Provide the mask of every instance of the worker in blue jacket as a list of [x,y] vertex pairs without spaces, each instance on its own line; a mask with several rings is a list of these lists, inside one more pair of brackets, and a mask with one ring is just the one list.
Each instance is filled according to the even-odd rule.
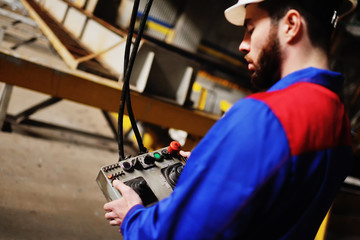
[[216,123],[192,152],[173,192],[169,197],[149,207],[144,207],[138,195],[130,188],[119,181],[113,181],[114,186],[121,192],[123,198],[104,204],[106,218],[113,225],[118,225],[125,239],[267,239],[314,239],[318,229],[344,180],[351,169],[352,154],[349,122],[340,95],[343,82],[343,75],[329,70],[328,52],[332,32],[338,21],[340,0],[241,0],[224,12],[228,22],[246,27],[245,36],[239,47],[248,63],[248,68],[252,73],[251,81],[259,88],[268,90],[241,99]]

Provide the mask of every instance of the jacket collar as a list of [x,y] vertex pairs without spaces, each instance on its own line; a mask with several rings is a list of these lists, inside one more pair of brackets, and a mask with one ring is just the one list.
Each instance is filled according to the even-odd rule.
[[339,94],[343,87],[344,79],[343,75],[339,73],[327,70],[310,67],[310,68],[303,69],[292,73],[288,75],[281,79],[270,88],[267,92],[283,89],[293,84],[303,82],[308,82],[318,84],[323,86]]

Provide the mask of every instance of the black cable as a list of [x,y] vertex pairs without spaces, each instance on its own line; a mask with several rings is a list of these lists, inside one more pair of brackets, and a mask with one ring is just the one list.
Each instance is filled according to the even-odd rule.
[[125,76],[125,72],[127,68],[130,56],[130,52],[132,40],[134,32],[135,24],[138,10],[139,6],[140,0],[135,0],[133,7],[133,9],[130,22],[129,27],[126,44],[125,48],[124,61],[124,78]]
[[130,97],[130,93],[129,84],[130,78],[138,49],[138,48],[140,44],[145,27],[146,23],[151,7],[153,0],[148,0],[148,1],[145,7],[143,16],[142,17],[140,23],[139,30],[130,59],[130,63],[128,66],[127,72],[130,76],[127,76],[127,91],[126,100],[128,113],[134,133],[136,137],[139,148],[140,153],[145,153],[148,151],[147,150],[143,145],[142,139],[138,129],[137,126],[132,109]]
[[148,0],[148,1],[145,7],[143,15],[140,22],[139,31],[136,38],[131,54],[129,59],[129,54],[131,45],[135,22],[136,17],[136,13],[138,9],[139,4],[139,0],[134,2],[133,11],[130,24],[125,52],[124,63],[124,68],[125,72],[123,82],[123,86],[120,105],[119,110],[118,120],[119,136],[119,156],[121,160],[125,158],[123,147],[123,125],[124,104],[126,101],[128,113],[134,133],[136,137],[140,152],[141,153],[147,152],[147,149],[143,145],[142,141],[141,136],[137,127],[136,122],[132,109],[130,97],[130,91],[129,84],[132,70],[143,33],[148,15],[149,15],[150,10],[153,0]]
[[[128,115],[135,135],[139,148],[140,153],[146,153],[147,149],[143,146],[141,135],[137,127],[137,125],[132,109],[130,96],[130,92],[129,85],[130,77],[137,52],[142,36],[144,30],[147,17],[148,16],[143,16],[141,20],[139,28],[139,32],[135,41],[135,42],[130,61],[130,65],[126,64],[126,70],[129,74],[128,79],[128,84],[124,87],[128,88],[126,90],[126,106],[128,111]],[[151,5],[149,2],[145,8],[144,12],[148,12],[145,14],[148,15]]]
[[127,39],[125,47],[124,60],[124,66],[123,73],[124,71],[123,80],[123,85],[120,104],[118,114],[118,140],[119,156],[120,160],[125,158],[123,143],[123,117],[125,105],[126,96],[125,77],[129,60],[130,52],[132,41],[135,23],[139,5],[140,0],[135,0],[134,3],[131,18],[129,27],[128,32]]

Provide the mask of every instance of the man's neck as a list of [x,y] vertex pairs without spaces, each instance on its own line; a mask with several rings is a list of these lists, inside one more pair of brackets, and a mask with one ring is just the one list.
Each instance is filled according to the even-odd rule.
[[296,71],[310,67],[313,67],[323,69],[329,69],[329,64],[327,54],[322,50],[318,48],[310,47],[302,48],[292,48],[287,51],[284,57],[282,66],[281,77],[284,77],[289,74]]

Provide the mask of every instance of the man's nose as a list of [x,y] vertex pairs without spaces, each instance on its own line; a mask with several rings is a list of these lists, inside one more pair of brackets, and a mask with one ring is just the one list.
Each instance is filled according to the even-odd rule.
[[240,43],[239,47],[239,51],[245,54],[249,53],[250,49],[250,46],[248,42],[244,40]]

